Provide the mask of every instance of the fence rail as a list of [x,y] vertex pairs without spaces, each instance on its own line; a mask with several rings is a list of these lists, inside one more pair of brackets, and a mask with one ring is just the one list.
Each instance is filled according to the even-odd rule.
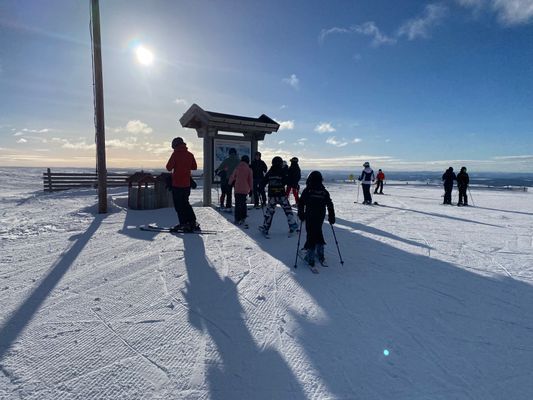
[[[97,187],[98,178],[96,173],[66,173],[52,172],[49,167],[46,172],[43,172],[43,189],[50,192],[70,189],[74,188]],[[113,173],[107,173],[107,187],[129,186],[127,180],[130,176],[130,174]]]

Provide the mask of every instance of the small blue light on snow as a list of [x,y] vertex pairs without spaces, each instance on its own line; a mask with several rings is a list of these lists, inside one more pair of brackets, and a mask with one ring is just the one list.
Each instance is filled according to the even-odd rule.
[[389,354],[389,350],[385,349],[383,352],[384,356],[389,356],[390,352]]

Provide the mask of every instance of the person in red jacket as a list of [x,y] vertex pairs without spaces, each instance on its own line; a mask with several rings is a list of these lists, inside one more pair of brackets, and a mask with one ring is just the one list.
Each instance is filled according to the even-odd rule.
[[378,190],[379,190],[379,194],[383,194],[383,181],[385,180],[385,176],[381,169],[379,169],[376,178],[376,187],[374,193],[374,194],[378,194]]
[[197,170],[197,164],[193,154],[188,151],[186,145],[181,137],[175,137],[172,142],[173,153],[167,163],[166,168],[168,171],[172,171],[172,193],[174,206],[180,223],[173,228],[175,230],[181,230],[189,232],[200,230],[200,227],[196,221],[196,216],[189,202],[191,179],[191,170]]
[[246,221],[247,215],[247,210],[246,199],[248,194],[252,191],[253,185],[253,174],[249,164],[249,155],[243,155],[240,162],[231,175],[228,182],[229,185],[234,185],[235,201],[235,224],[248,228]]

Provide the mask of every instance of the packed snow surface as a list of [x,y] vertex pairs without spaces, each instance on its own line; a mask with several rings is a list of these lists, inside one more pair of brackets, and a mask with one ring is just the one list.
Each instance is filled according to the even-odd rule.
[[344,265],[340,264],[331,226],[324,224],[328,267],[315,276],[300,260],[294,269],[298,236],[287,237],[288,225],[279,207],[268,240],[257,229],[262,219],[262,210],[249,210],[249,230],[232,225],[232,215],[198,206],[202,193],[196,189],[191,197],[201,227],[220,231],[214,235],[177,235],[140,231],[138,226],[150,223],[169,226],[177,222],[174,209],[128,210],[126,189],[109,190],[109,213],[99,216],[94,189],[43,194],[39,177],[11,171],[3,173],[0,212],[0,399],[462,399],[533,399],[533,193],[472,190],[475,207],[443,206],[441,188],[409,185],[385,185],[386,195],[374,196],[380,206],[363,206],[355,185],[328,184],[338,217],[334,227]]

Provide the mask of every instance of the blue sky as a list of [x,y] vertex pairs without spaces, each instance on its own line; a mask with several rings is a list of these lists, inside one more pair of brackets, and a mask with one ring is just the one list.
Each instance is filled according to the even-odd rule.
[[[280,122],[282,128],[259,145],[266,159],[278,154],[284,157],[298,156],[304,168],[359,169],[364,161],[387,170],[441,170],[449,165],[482,171],[533,172],[533,0],[456,0],[432,2],[367,0],[361,1],[137,1],[101,1],[107,156],[108,167],[162,168],[170,153],[170,139],[182,135],[201,163],[203,146],[195,131],[181,128],[178,119],[193,102],[210,111],[250,116],[265,114]],[[50,0],[0,1],[0,166],[95,166],[95,160],[89,11],[89,1]],[[145,66],[137,60],[135,49],[140,45],[153,53],[153,63]]]

